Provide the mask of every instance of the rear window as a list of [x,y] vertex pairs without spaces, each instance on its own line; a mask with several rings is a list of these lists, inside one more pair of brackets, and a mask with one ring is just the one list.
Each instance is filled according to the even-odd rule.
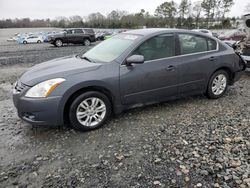
[[92,29],[84,29],[85,32],[90,34],[94,34],[94,30]]
[[75,28],[74,33],[83,33],[83,30],[81,29],[76,29]]

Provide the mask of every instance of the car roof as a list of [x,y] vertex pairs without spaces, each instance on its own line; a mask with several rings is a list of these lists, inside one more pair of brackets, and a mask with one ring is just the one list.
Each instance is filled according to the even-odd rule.
[[66,28],[63,30],[68,30],[81,29],[92,29],[93,31],[93,28]]
[[171,32],[176,33],[174,32],[179,32],[188,33],[192,34],[199,35],[203,36],[208,37],[208,35],[200,32],[188,30],[183,29],[161,28],[150,28],[146,29],[142,29],[132,30],[124,32],[122,33],[128,34],[132,34],[146,36],[155,34],[159,34],[169,32],[169,33]]

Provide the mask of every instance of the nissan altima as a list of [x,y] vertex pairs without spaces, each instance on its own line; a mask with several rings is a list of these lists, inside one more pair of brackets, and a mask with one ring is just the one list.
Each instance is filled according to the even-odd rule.
[[13,92],[13,100],[18,112],[19,117],[30,124],[43,125],[57,125],[70,124],[73,128],[84,131],[98,128],[106,123],[112,114],[118,114],[128,109],[136,107],[160,102],[187,96],[199,94],[206,94],[209,98],[214,99],[222,97],[227,90],[227,88],[239,79],[246,67],[245,63],[240,56],[236,54],[232,48],[216,39],[207,35],[193,31],[173,29],[142,29],[121,33],[99,44],[83,54],[52,60],[35,66],[22,75],[15,85]]

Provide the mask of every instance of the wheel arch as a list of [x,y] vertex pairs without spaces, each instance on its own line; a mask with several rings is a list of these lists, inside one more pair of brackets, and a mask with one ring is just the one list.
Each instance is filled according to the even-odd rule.
[[71,95],[67,98],[65,103],[63,107],[63,122],[66,124],[70,123],[69,122],[68,111],[69,113],[69,107],[70,105],[76,97],[83,93],[90,91],[94,91],[99,92],[107,96],[110,101],[112,109],[111,110],[113,113],[113,105],[114,97],[110,91],[106,88],[102,86],[88,86],[79,89],[71,93]]
[[228,67],[224,66],[222,67],[220,67],[217,69],[211,74],[207,84],[207,86],[209,82],[214,73],[218,71],[223,70],[227,72],[229,77],[229,85],[231,85],[233,83],[234,75],[233,71]]
[[211,73],[208,80],[207,79],[207,83],[205,91],[206,93],[208,91],[209,83],[211,79],[215,72],[216,73],[218,71],[223,70],[227,72],[229,77],[229,84],[230,86],[233,82],[234,75],[232,70],[228,67],[224,66],[218,68],[213,72]]

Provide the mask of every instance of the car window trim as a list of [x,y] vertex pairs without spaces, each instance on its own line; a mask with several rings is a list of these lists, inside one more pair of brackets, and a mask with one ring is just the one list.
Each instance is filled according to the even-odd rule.
[[[151,60],[146,61],[143,63],[148,63],[161,60],[166,60],[178,57],[183,57],[192,55],[196,55],[210,52],[215,52],[219,51],[219,44],[217,40],[212,39],[212,38],[191,33],[192,34],[190,35],[195,35],[203,37],[209,39],[214,40],[216,43],[216,48],[215,50],[211,50],[200,52],[193,53],[180,55],[176,55],[171,57],[162,58]],[[179,33],[171,33],[169,34],[173,34],[175,38],[179,36],[177,35],[180,34],[190,34],[190,33],[181,33],[177,32]],[[122,64],[121,65],[122,67],[127,65],[125,63],[126,58],[125,58]],[[135,49],[137,49],[140,45],[146,41],[146,40],[144,41],[138,45]],[[178,45],[178,48],[180,48],[179,43],[179,41],[178,44],[176,43],[175,44],[176,47]],[[128,58],[134,51],[134,49],[127,57]],[[177,42],[178,41],[178,37],[177,40],[177,41],[175,39],[175,42]],[[149,37],[147,40],[150,39]]]

